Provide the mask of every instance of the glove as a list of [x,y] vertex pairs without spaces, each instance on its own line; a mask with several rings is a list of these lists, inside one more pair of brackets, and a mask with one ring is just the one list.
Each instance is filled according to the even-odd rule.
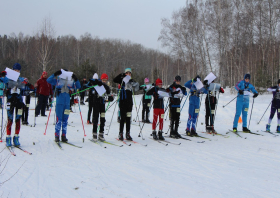
[[244,91],[240,89],[239,92],[239,94],[243,95],[244,93]]
[[197,81],[197,78],[201,78],[200,77],[198,74],[193,80],[193,81]]
[[89,84],[90,86],[97,85],[97,82],[96,81],[98,80],[90,79],[89,80]]
[[129,82],[136,82],[132,79],[130,79]]
[[75,74],[73,72],[72,76],[72,80],[73,78],[75,82],[78,81],[78,80]]
[[102,81],[97,80],[97,84],[98,86],[102,86],[103,85]]
[[224,93],[224,90],[221,86],[219,91],[222,93]]
[[1,74],[2,77],[4,77],[8,74],[7,73],[6,71],[2,71]]
[[114,101],[114,97],[112,96],[108,96],[108,101],[110,102]]
[[55,72],[54,75],[55,76],[61,75],[62,74],[61,70],[59,70]]
[[260,94],[257,93],[256,92],[253,96],[253,98],[255,98]]
[[173,96],[176,94],[180,93],[180,90],[173,92],[171,92],[172,97]]
[[208,80],[204,80],[203,83],[204,85],[208,85]]

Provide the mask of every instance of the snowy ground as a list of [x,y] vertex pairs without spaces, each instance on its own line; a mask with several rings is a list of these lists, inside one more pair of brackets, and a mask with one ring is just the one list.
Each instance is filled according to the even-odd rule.
[[[260,136],[248,134],[240,134],[248,139],[242,139],[232,134],[227,138],[200,133],[204,130],[204,117],[205,113],[204,96],[199,118],[198,131],[201,136],[209,137],[212,141],[207,140],[203,143],[196,143],[204,139],[193,137],[191,141],[167,139],[173,142],[181,142],[180,146],[171,144],[165,146],[150,139],[151,125],[145,125],[143,131],[145,141],[138,137],[139,126],[132,125],[131,134],[135,141],[149,145],[146,147],[136,144],[120,147],[108,145],[106,149],[87,140],[91,137],[92,125],[85,125],[87,137],[84,138],[78,106],[76,106],[76,113],[70,114],[67,138],[70,142],[84,147],[77,148],[63,144],[64,150],[60,150],[54,142],[54,119],[52,111],[46,135],[43,135],[47,118],[38,116],[36,127],[22,126],[20,137],[21,146],[34,154],[29,155],[15,148],[16,157],[11,156],[4,143],[0,143],[1,161],[8,157],[7,165],[1,175],[0,182],[5,181],[21,167],[19,171],[8,181],[0,187],[0,197],[23,197],[32,198],[53,197],[57,198],[64,197],[168,197],[273,197],[280,197],[280,136],[276,137],[263,132],[269,115],[269,110],[259,125],[257,123],[270,102],[272,95],[261,95],[255,101],[250,129],[265,136]],[[216,130],[224,135],[232,126],[233,119],[235,112],[235,101],[225,108],[221,107],[236,96],[228,94],[221,95],[217,111]],[[117,144],[122,144],[115,140],[119,129],[115,112],[110,132],[106,139]],[[180,133],[184,133],[186,125],[188,106],[187,102],[181,115]],[[114,110],[113,106],[106,114],[106,128],[107,130]],[[87,106],[81,106],[84,123],[86,122],[87,112]],[[34,119],[34,110],[30,110],[29,124],[32,124]],[[276,125],[276,119],[274,118],[271,129],[275,133]],[[136,96],[137,109],[142,96]],[[164,124],[164,132],[168,130],[167,120]],[[32,100],[31,109],[34,109],[34,100]],[[133,119],[137,116],[134,108]],[[3,162],[0,171],[5,167]],[[251,100],[249,112],[251,112]]]

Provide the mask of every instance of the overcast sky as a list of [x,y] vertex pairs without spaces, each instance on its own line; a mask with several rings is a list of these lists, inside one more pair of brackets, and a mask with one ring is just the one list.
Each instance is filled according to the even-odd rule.
[[35,0],[0,0],[0,35],[15,33],[17,36],[20,31],[26,35],[34,35],[45,17],[50,17],[54,26],[56,32],[55,36],[71,34],[78,38],[87,31],[93,36],[97,36],[101,38],[117,38],[127,40],[144,45],[145,47],[162,50],[161,43],[157,41],[161,28],[161,18],[165,17],[170,18],[173,11],[185,6],[186,0],[49,0],[45,1]]

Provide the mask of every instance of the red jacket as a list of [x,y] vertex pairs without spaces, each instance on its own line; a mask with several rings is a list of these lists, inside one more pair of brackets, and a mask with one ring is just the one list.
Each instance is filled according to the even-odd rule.
[[52,87],[51,84],[50,85],[47,81],[47,78],[45,78],[41,77],[38,81],[37,79],[36,85],[35,85],[37,89],[36,93],[39,94],[46,96],[53,95]]

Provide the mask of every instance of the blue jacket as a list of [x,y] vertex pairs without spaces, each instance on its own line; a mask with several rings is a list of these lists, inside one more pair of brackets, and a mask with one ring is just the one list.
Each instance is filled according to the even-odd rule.
[[[52,85],[56,86],[56,98],[57,98],[56,102],[57,104],[61,104],[70,105],[70,94],[65,92],[64,93],[60,93],[61,88],[65,85],[60,84],[61,80],[56,78],[53,73],[46,81]],[[80,82],[78,80],[75,82],[73,82],[71,86],[67,86],[67,87],[69,90],[74,88],[75,89],[80,89],[81,87]]]
[[[240,90],[247,91],[251,91],[255,94],[258,93],[255,89],[255,88],[252,84],[248,83],[245,82],[245,79],[240,81],[236,84],[235,88],[238,92]],[[249,95],[246,95],[238,93],[238,95],[237,100],[242,101],[240,100],[245,101],[249,102]]]
[[204,87],[199,90],[198,91],[194,83],[193,79],[188,81],[187,81],[184,86],[190,89],[190,92],[192,96],[194,93],[199,94],[203,94],[203,93],[207,94],[208,92],[209,91],[205,88]]

